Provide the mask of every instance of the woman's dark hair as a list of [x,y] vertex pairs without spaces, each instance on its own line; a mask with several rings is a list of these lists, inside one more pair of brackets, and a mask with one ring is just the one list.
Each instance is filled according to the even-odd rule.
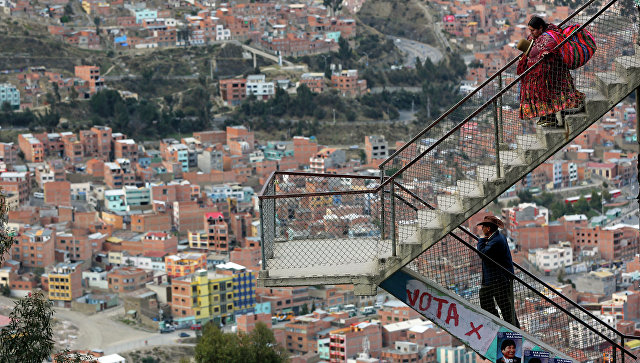
[[530,20],[528,24],[530,26],[535,29],[540,29],[544,31],[547,29],[548,25],[542,18],[537,16],[533,16]]
[[511,346],[516,347],[516,344],[514,340],[510,339],[507,339],[503,341],[501,345],[501,351],[504,350],[506,349],[504,348]]

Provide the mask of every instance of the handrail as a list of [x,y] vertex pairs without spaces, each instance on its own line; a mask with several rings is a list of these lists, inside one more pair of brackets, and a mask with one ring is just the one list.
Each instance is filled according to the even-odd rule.
[[[431,124],[424,129],[409,141],[399,148],[379,165],[380,169],[401,152],[431,129],[432,127],[440,122],[473,96],[481,90],[509,67],[517,61],[522,56],[515,57],[499,70],[492,75],[480,85],[450,108]],[[560,27],[577,15],[596,0],[590,0],[583,5],[562,21],[557,25]]]
[[[423,157],[465,125],[472,119],[494,102],[507,91],[520,81],[523,77],[527,75],[541,63],[546,59],[543,57],[517,77],[510,83],[450,130],[429,146],[417,156],[403,166],[392,175],[388,177],[382,175],[383,181],[379,186],[374,189],[369,189],[368,192],[373,193],[377,193]],[[435,122],[430,125],[404,145],[382,163],[379,166],[380,170],[391,159],[427,132],[437,123],[460,105],[460,101],[455,106],[446,112]],[[575,31],[577,32],[582,31],[585,27],[589,25],[605,11],[619,0],[611,0],[595,14]],[[586,4],[560,24],[563,24],[587,6],[597,0],[590,0]],[[571,39],[566,37],[554,48],[555,51]],[[258,198],[274,199],[273,198],[262,195]],[[292,195],[287,195],[287,197],[292,197]],[[468,99],[466,96],[463,100]],[[482,89],[480,87],[475,90]],[[271,177],[268,181],[270,183]]]
[[[369,176],[353,174],[339,174],[321,173],[317,173],[298,171],[276,171],[278,170],[272,172],[267,180],[262,187],[259,193],[259,198],[265,197],[265,199],[274,199],[263,195],[266,191],[267,186],[272,182],[276,175],[283,175],[304,176],[323,177],[330,178],[334,177],[347,178],[359,179],[378,180],[378,177]],[[292,197],[289,194],[288,197]],[[305,196],[308,194],[304,194]]]
[[[622,338],[639,339],[640,337],[629,336],[621,334],[619,331],[597,317],[583,307],[568,298],[530,272],[514,262],[514,266],[520,271],[560,297],[574,308],[585,314],[599,323],[610,331]],[[483,259],[490,261],[498,266],[508,275],[522,284],[560,310],[564,313],[576,320],[580,322],[579,318],[556,302],[548,297],[502,266],[498,264],[489,257],[467,242],[452,231],[448,234],[472,250]],[[377,188],[353,191],[319,192],[315,193],[284,194],[278,195],[261,195],[259,199],[273,199],[299,197],[362,194],[378,192],[381,187]],[[584,324],[587,328],[630,356],[637,360],[637,357],[622,346],[593,327],[588,324]],[[434,210],[435,208],[403,185],[394,180],[393,184],[417,200],[428,208]],[[362,179],[366,179],[377,180],[377,178],[344,174],[325,174],[321,176],[332,178],[347,178],[358,177]],[[319,174],[295,172],[274,172],[270,178],[271,179],[277,175],[313,175],[317,176]],[[418,209],[405,199],[393,193],[395,197],[415,211]],[[477,238],[473,233],[463,226],[456,227],[461,230],[470,237]],[[391,177],[383,177],[384,185],[391,180]],[[382,192],[390,194],[390,190]]]
[[[577,308],[590,317],[603,324],[607,328],[616,332],[621,335],[618,331],[607,323],[603,321],[599,318],[594,315],[583,307],[572,300],[567,298],[559,292],[542,280],[533,274],[529,271],[523,268],[515,262],[513,262],[514,265],[528,276],[532,278],[545,287],[562,297],[568,302],[572,305]],[[426,206],[433,211],[436,208],[431,205],[399,183],[394,183],[396,185]],[[469,229],[461,225],[460,224],[457,228],[461,230],[466,234],[474,238],[477,238]],[[450,232],[451,235],[454,232]]]
[[[453,232],[449,232],[448,234],[472,250],[483,259],[491,262],[503,270],[503,272],[515,279],[550,303],[561,310],[568,315],[577,320],[581,320],[554,301],[546,296],[541,292],[531,286],[513,273],[467,242]],[[583,313],[603,325],[611,331],[621,337],[632,337],[621,334],[619,331],[597,317],[583,307],[568,298],[530,272],[523,268],[514,261],[513,265],[526,275],[542,285],[563,299],[563,301],[567,302],[573,307],[578,309]],[[588,324],[583,324],[600,336],[636,359],[637,357],[609,338]],[[432,210],[435,208],[421,198],[399,183],[395,182],[393,183],[404,191]],[[476,240],[478,238],[473,233],[463,226],[457,226],[465,233]],[[639,336],[634,338],[640,339]],[[411,204],[410,207],[415,208]]]
[[[522,78],[528,74],[543,61],[545,60],[545,55],[543,57],[517,77],[517,78],[487,101],[473,112],[461,122],[455,126],[434,143],[432,144],[416,157],[394,173],[388,180],[382,183],[380,187],[386,186],[391,180],[396,178],[414,164],[421,159],[450,136],[468,123],[472,119],[495,101],[507,91],[520,81]],[[576,29],[576,32],[582,31],[586,26],[590,24],[618,0],[612,0],[602,8],[586,22]],[[570,40],[570,37],[566,37],[553,49],[556,50]]]

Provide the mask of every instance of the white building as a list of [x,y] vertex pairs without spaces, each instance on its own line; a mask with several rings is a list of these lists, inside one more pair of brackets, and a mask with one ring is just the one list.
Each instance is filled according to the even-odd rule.
[[571,265],[573,261],[573,256],[572,249],[569,242],[565,242],[558,245],[549,246],[549,248],[545,249],[540,248],[531,250],[529,253],[529,261],[541,270],[548,272]]
[[92,271],[88,270],[82,272],[82,278],[85,282],[88,287],[101,289],[108,290],[107,271],[100,269],[98,270],[94,270]]
[[88,182],[83,182],[81,183],[71,183],[70,188],[71,200],[87,200],[92,188],[92,183]]
[[13,85],[9,83],[0,83],[0,107],[6,102],[14,109],[20,109],[20,93],[18,89]]
[[228,40],[231,38],[230,31],[229,29],[225,29],[222,25],[218,24],[217,26],[216,24],[216,41]]
[[250,75],[247,77],[246,88],[246,95],[248,96],[252,94],[256,96],[259,99],[267,99],[275,95],[275,87],[273,82],[266,82],[266,76],[262,74],[258,75]]
[[148,270],[162,271],[163,273],[166,269],[165,265],[166,266],[162,257],[154,257],[141,255],[139,256],[123,256],[123,264],[126,265]]

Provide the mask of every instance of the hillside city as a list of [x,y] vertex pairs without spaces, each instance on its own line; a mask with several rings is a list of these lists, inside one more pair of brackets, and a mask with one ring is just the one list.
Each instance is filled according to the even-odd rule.
[[[356,296],[352,285],[265,288],[256,284],[262,261],[259,197],[263,185],[275,171],[299,171],[330,174],[354,174],[379,177],[379,165],[408,141],[419,130],[454,103],[419,95],[427,88],[415,81],[392,80],[453,69],[447,81],[457,97],[469,93],[518,54],[514,43],[528,35],[526,22],[531,14],[541,14],[552,24],[567,18],[579,5],[560,1],[529,0],[409,1],[431,19],[430,38],[421,38],[418,30],[371,35],[373,10],[395,3],[381,0],[306,1],[235,1],[224,3],[207,0],[130,1],[0,0],[0,21],[4,36],[14,27],[26,30],[19,37],[35,37],[37,26],[47,30],[40,35],[67,52],[80,51],[79,62],[36,56],[14,68],[8,64],[23,56],[2,51],[0,75],[0,185],[7,209],[7,233],[15,240],[0,266],[0,329],[9,325],[13,301],[41,288],[56,309],[55,347],[136,362],[155,346],[166,350],[165,362],[193,356],[193,347],[205,324],[214,323],[227,333],[250,333],[260,321],[269,328],[292,362],[411,362],[476,363],[485,359],[416,311],[380,289],[377,296]],[[640,335],[640,237],[638,207],[637,113],[629,98],[463,224],[473,232],[487,214],[502,217],[513,260],[624,334]],[[131,63],[137,57],[153,58],[210,47],[235,51],[179,73],[164,69],[148,75]],[[329,134],[339,118],[335,131],[360,128],[357,139],[333,139]],[[285,126],[263,126],[274,117],[296,119]],[[298,114],[291,110],[302,100],[316,111]],[[91,54],[109,54],[111,61],[104,64]],[[206,90],[203,100],[190,91],[199,87]],[[375,39],[377,44],[365,49],[363,39]],[[385,135],[388,126],[406,131]],[[464,64],[453,71],[457,54]],[[154,89],[144,88],[165,77]],[[370,112],[350,111],[353,106]]]

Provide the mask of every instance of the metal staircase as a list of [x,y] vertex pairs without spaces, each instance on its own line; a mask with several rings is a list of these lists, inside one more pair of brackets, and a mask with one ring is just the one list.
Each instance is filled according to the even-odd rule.
[[[539,128],[530,120],[523,120],[518,116],[519,88],[522,78],[540,64],[533,66],[520,76],[516,76],[514,59],[391,156],[380,167],[382,177],[286,172],[275,172],[264,186],[260,196],[262,244],[262,268],[258,282],[261,286],[288,286],[354,283],[356,294],[374,294],[380,285],[488,358],[496,359],[496,332],[518,332],[529,349],[549,351],[552,356],[580,361],[599,361],[637,358],[624,346],[625,336],[519,266],[513,276],[516,313],[520,321],[519,329],[481,309],[477,304],[482,261],[491,260],[475,249],[475,237],[459,226],[577,136],[640,86],[640,56],[637,45],[637,24],[633,24],[627,2],[620,0],[606,2],[590,0],[562,23],[579,23],[595,36],[598,49],[588,64],[572,73],[577,88],[586,94],[584,111],[566,117],[564,129]],[[455,320],[438,317],[441,312],[420,308],[414,293],[439,296],[468,314],[487,321],[491,338],[483,338],[480,346],[471,341],[475,332],[467,336],[448,324]]]

